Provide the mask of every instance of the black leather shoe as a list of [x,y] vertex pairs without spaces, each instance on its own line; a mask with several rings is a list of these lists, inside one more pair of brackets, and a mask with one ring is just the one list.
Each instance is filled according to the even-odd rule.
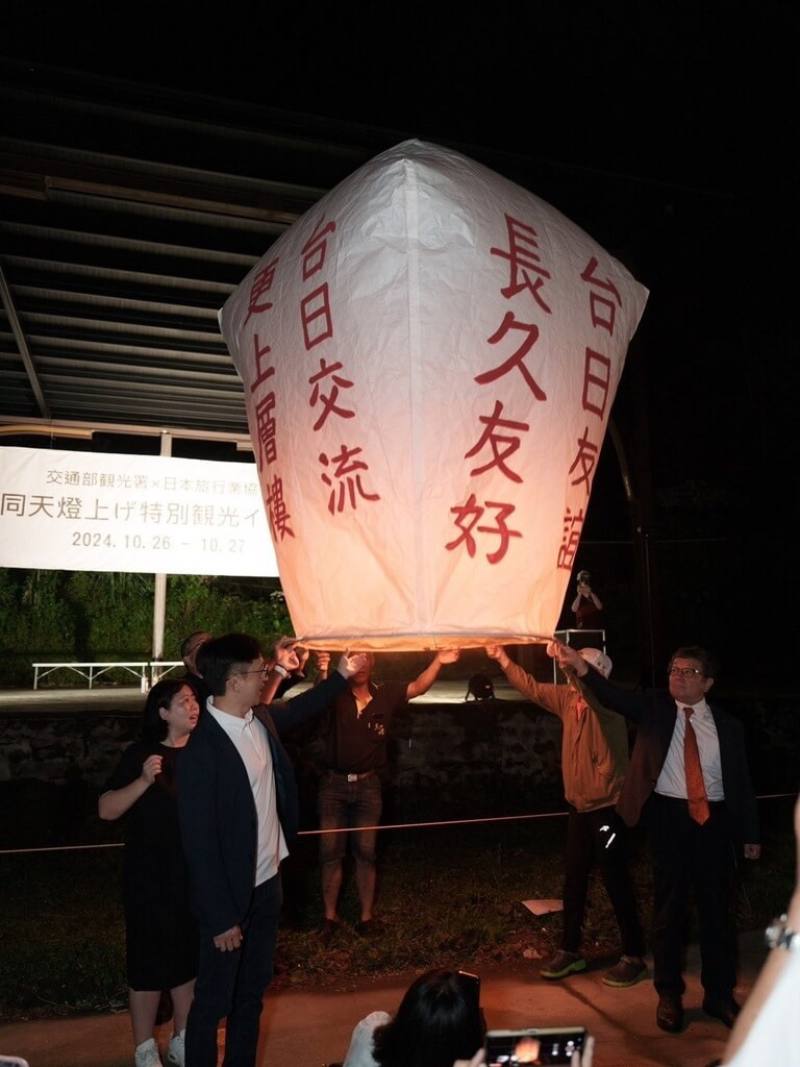
[[703,1001],[703,1011],[708,1015],[719,1020],[728,1028],[732,1028],[740,1011],[740,1007],[732,997],[706,997]]
[[684,1021],[682,1002],[680,996],[668,995],[661,995],[659,999],[656,1017],[657,1025],[663,1030],[670,1033],[677,1033],[682,1030]]

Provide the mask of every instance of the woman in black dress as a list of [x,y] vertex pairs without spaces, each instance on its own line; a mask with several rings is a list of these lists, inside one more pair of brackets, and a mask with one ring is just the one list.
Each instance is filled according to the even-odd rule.
[[163,1067],[153,1034],[161,990],[171,990],[174,1013],[174,1032],[165,1062],[173,1067],[184,1067],[184,1033],[196,977],[197,936],[189,905],[188,880],[181,845],[177,815],[175,765],[197,722],[200,710],[193,690],[182,679],[157,682],[148,695],[143,716],[142,737],[126,749],[99,802],[99,817],[109,821],[125,816],[126,843],[123,872],[127,970],[136,1067]]

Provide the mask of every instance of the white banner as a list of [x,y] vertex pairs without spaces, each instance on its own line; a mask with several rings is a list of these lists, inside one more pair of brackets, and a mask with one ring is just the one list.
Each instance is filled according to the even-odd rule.
[[533,639],[553,633],[577,551],[604,434],[629,343],[645,306],[647,292],[624,267],[571,221],[536,196],[456,152],[410,140],[381,154],[330,192],[276,242],[229,299],[221,313],[222,330],[245,386],[250,428],[287,601],[297,633],[312,645],[412,648]]
[[121,454],[1,447],[0,452],[0,566],[72,570],[244,576],[277,576],[277,565],[266,522],[255,465]]

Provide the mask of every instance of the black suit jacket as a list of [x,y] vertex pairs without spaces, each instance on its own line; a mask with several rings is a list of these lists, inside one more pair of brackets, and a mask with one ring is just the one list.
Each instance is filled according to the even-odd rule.
[[[189,870],[193,908],[202,932],[215,936],[242,922],[248,912],[254,887],[257,844],[257,813],[246,769],[232,741],[210,713],[203,713],[181,757],[177,778],[178,808],[182,840]],[[322,712],[348,684],[337,671],[330,678],[290,701],[254,707],[254,713],[267,729],[275,780],[278,816],[287,840],[297,834],[298,802],[294,771],[278,735]]]
[[[637,734],[617,809],[627,825],[632,826],[638,822],[645,804],[653,792],[668,752],[677,716],[676,701],[665,690],[636,693],[620,689],[591,668],[579,681],[600,699],[603,705],[623,715],[637,724]],[[744,733],[741,723],[716,705],[709,704],[718,735],[725,802],[732,816],[737,835],[742,843],[757,843],[759,839],[758,812],[747,761]]]

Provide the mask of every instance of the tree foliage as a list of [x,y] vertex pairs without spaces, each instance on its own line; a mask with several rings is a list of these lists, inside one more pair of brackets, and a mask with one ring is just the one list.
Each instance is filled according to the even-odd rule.
[[[0,686],[30,686],[33,661],[90,661],[147,660],[152,654],[154,575],[142,574],[0,569],[0,641],[5,652],[0,663]],[[193,576],[168,577],[164,649],[164,659],[178,659],[180,642],[188,633],[202,628],[218,634],[233,630],[247,631],[266,641],[278,635],[293,632],[280,587],[274,579],[236,579]]]

